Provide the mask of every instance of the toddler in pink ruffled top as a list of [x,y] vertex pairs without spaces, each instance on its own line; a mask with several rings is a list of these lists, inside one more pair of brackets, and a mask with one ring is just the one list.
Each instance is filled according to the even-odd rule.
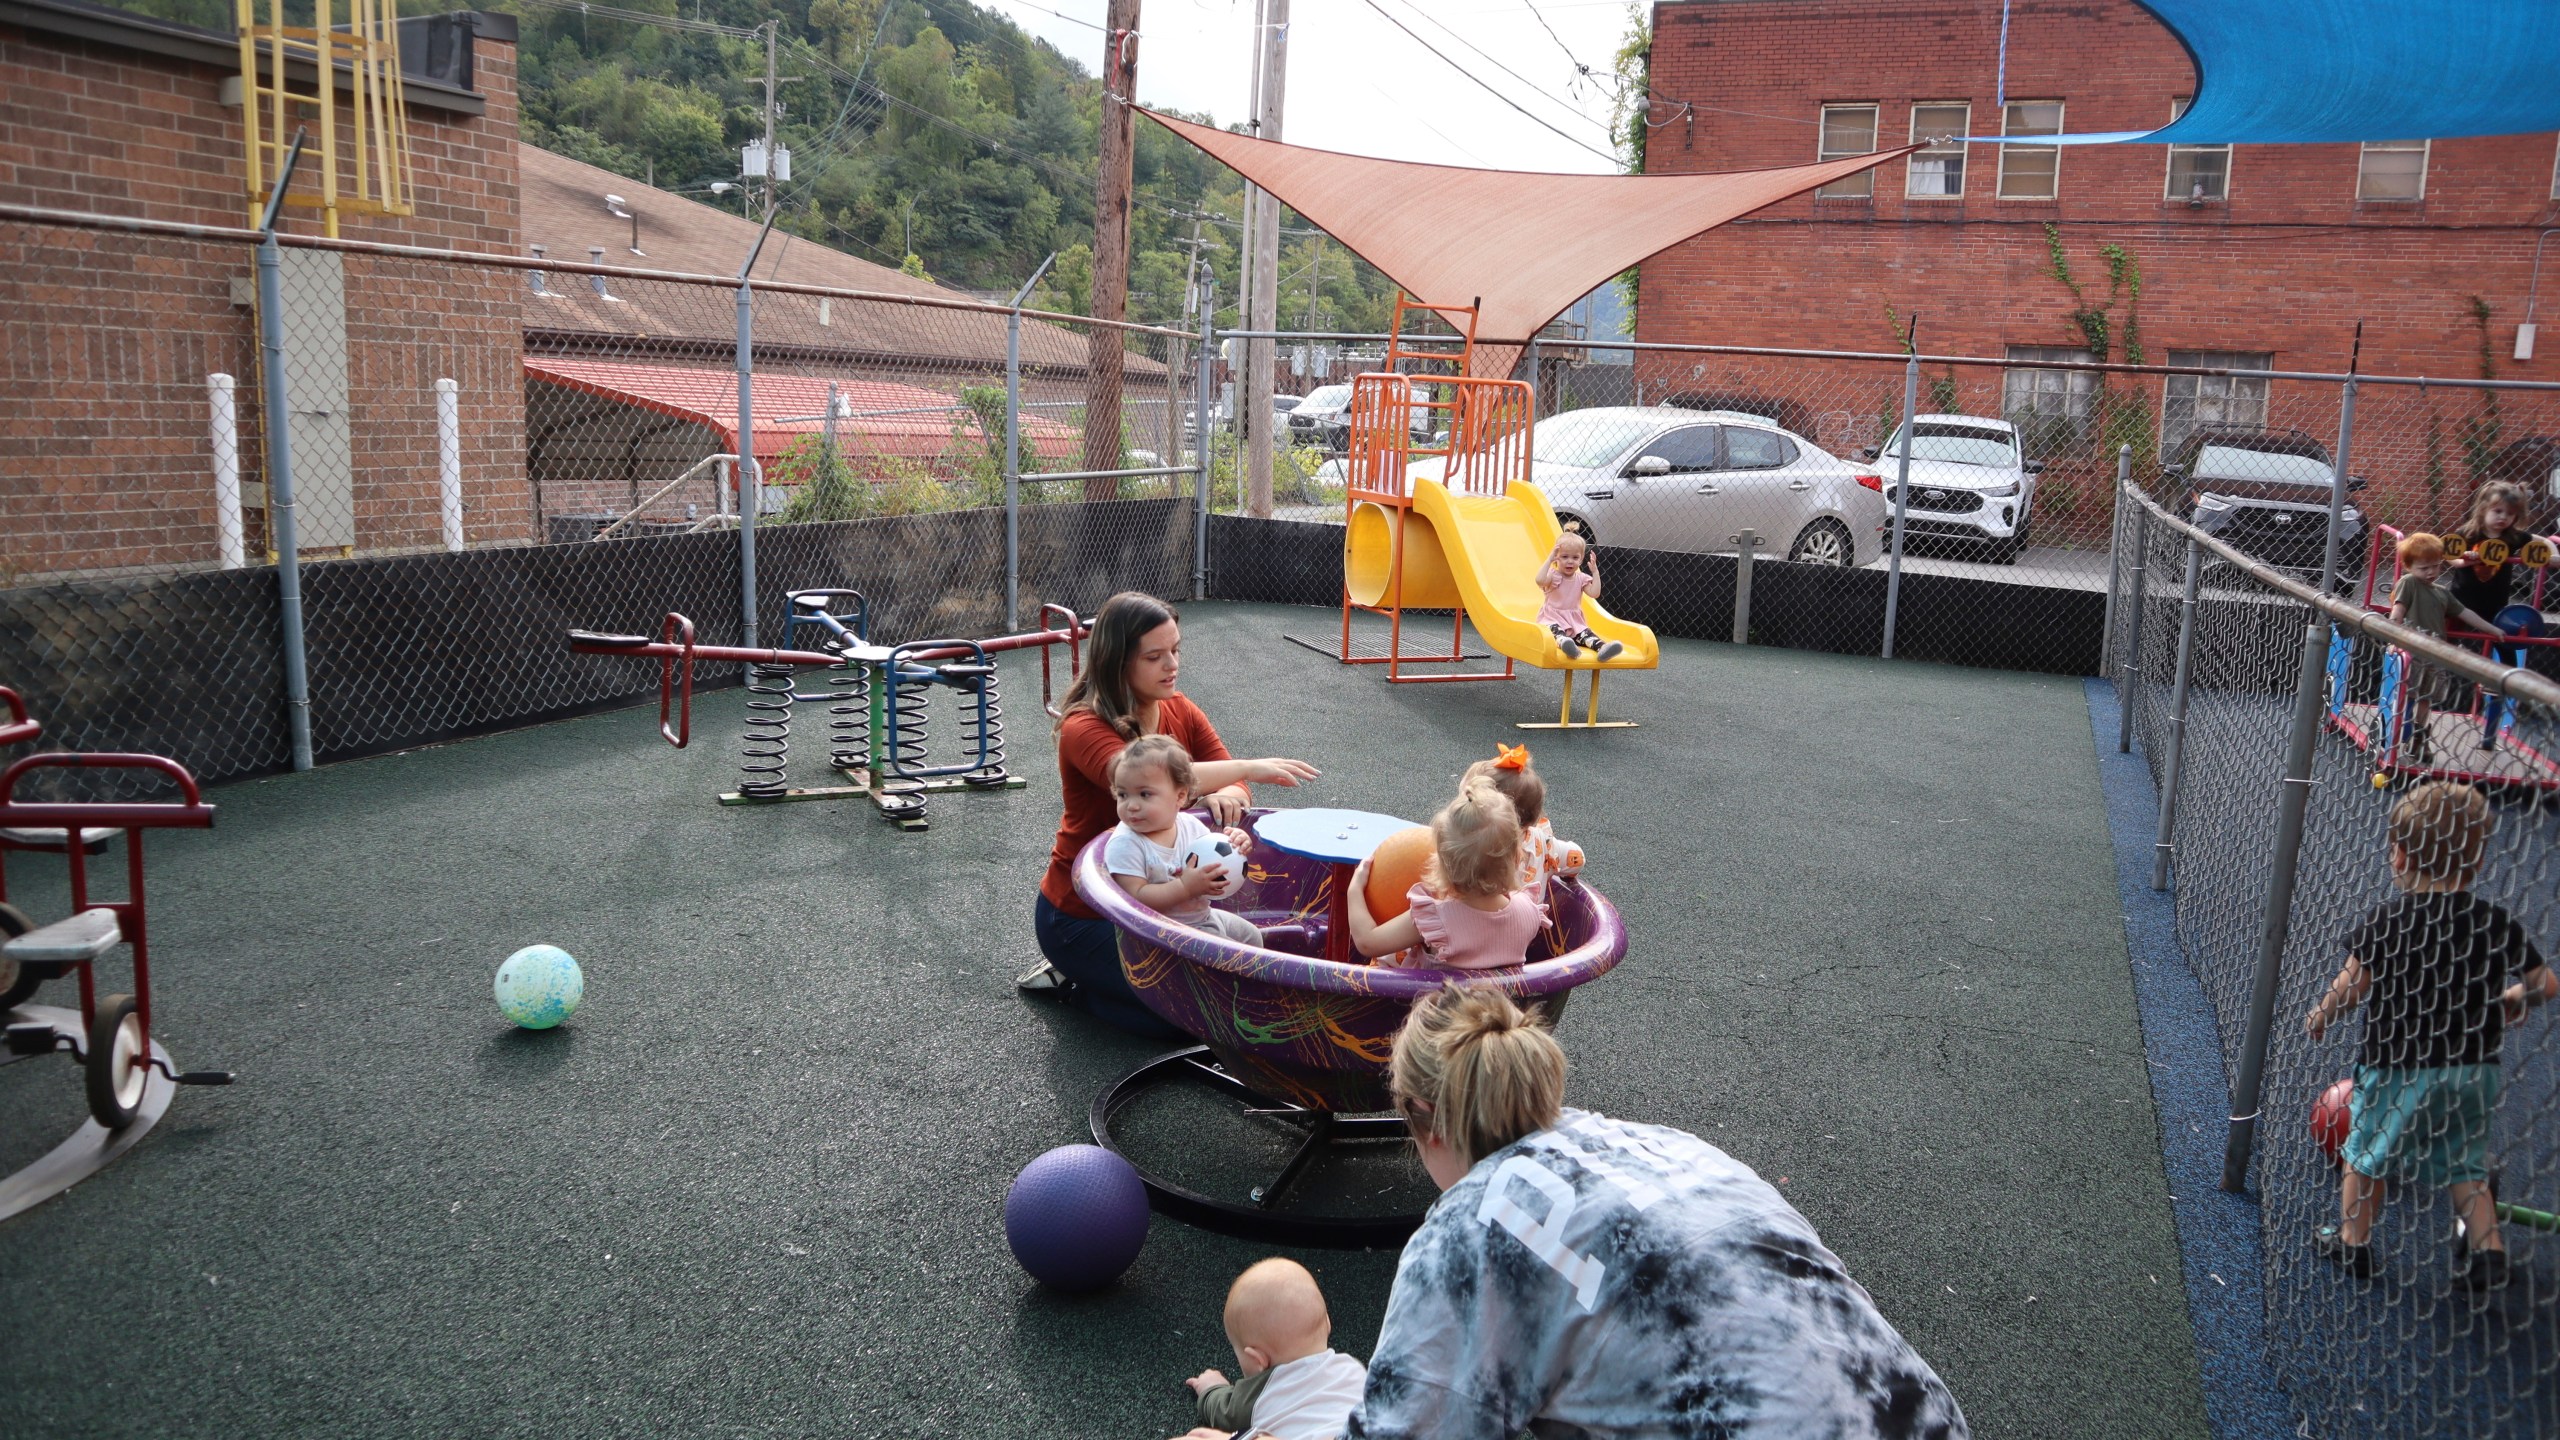
[[1547,912],[1536,894],[1520,886],[1521,828],[1514,806],[1486,776],[1469,776],[1459,796],[1433,820],[1434,853],[1420,880],[1409,889],[1407,911],[1381,923],[1373,917],[1365,893],[1371,863],[1364,861],[1351,878],[1349,892],[1352,941],[1359,953],[1381,963],[1421,968],[1496,969],[1521,965],[1528,947],[1544,927]]

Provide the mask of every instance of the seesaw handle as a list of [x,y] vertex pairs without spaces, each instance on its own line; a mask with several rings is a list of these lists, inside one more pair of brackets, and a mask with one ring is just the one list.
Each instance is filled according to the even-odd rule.
[[661,696],[661,734],[676,748],[685,748],[689,741],[690,702],[693,691],[695,644],[693,622],[679,613],[669,612],[661,623],[665,644],[681,646],[682,671],[681,705],[677,712],[677,723],[672,729],[669,724],[670,703],[673,696],[678,657],[669,654],[662,659]]

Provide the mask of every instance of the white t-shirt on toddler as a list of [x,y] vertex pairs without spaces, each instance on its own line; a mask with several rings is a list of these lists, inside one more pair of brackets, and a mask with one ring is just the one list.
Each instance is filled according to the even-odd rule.
[[[1175,844],[1171,849],[1157,844],[1123,822],[1114,827],[1106,841],[1103,856],[1107,871],[1114,876],[1134,876],[1151,885],[1174,880],[1181,874],[1181,853],[1196,841],[1214,837],[1204,822],[1187,812],[1178,815]],[[1205,894],[1161,913],[1195,928],[1217,929],[1209,899]]]

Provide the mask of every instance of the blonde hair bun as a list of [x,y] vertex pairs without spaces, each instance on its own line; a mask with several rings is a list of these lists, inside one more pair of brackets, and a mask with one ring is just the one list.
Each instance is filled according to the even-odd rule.
[[1493,986],[1450,984],[1418,1001],[1395,1038],[1390,1064],[1391,1089],[1410,1122],[1447,1142],[1471,1163],[1537,1131],[1552,1127],[1560,1115],[1568,1060],[1539,1013],[1525,1010]]

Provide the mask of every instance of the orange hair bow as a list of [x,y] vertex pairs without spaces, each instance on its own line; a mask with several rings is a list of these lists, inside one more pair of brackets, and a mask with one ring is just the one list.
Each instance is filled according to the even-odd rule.
[[1511,771],[1519,771],[1528,768],[1531,760],[1529,749],[1524,745],[1508,745],[1497,742],[1496,768]]

